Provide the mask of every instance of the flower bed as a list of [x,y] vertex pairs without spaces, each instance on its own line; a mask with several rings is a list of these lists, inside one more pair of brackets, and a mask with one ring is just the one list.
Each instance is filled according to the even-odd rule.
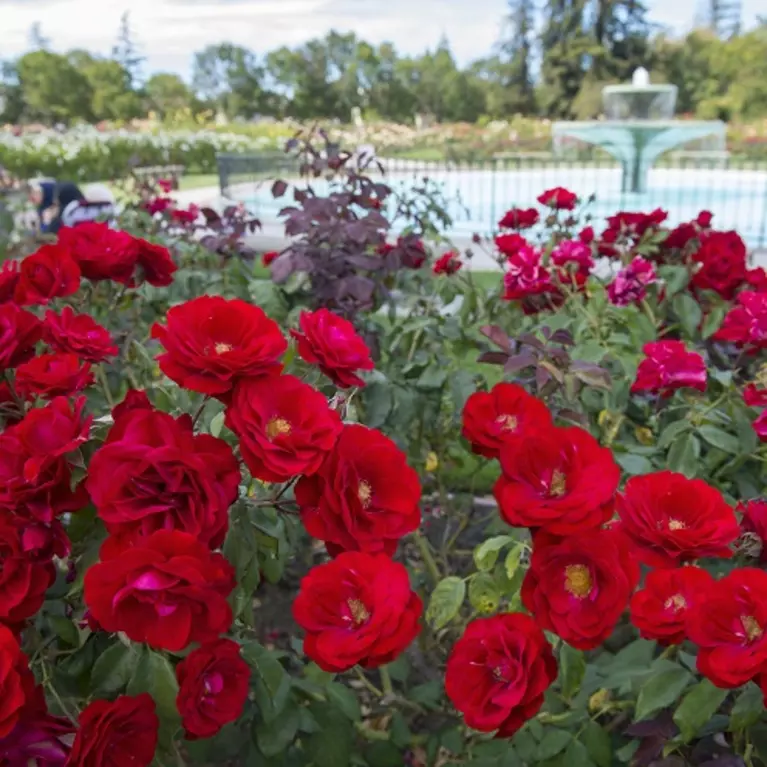
[[[439,227],[444,211],[428,187],[406,199],[349,165],[350,156],[335,146],[298,142],[307,173],[338,178],[327,197],[295,189],[283,212],[291,248],[263,256],[273,279],[264,281],[240,239],[254,225],[239,211],[181,210],[158,190],[146,190],[116,228],[88,222],[42,245],[13,240],[0,279],[0,765],[46,765],[393,765],[758,765],[766,762],[763,691],[767,660],[766,502],[760,499],[767,436],[764,361],[767,274],[750,266],[738,234],[717,231],[711,213],[668,231],[663,211],[615,213],[604,232],[594,232],[576,197],[563,188],[542,191],[537,208],[508,211],[490,244],[505,273],[490,290],[474,284],[468,252],[432,257],[422,241]],[[451,483],[489,471],[494,474],[493,502],[483,503]],[[384,208],[410,221],[408,232],[392,243]],[[290,188],[278,180],[272,193],[283,198]]]

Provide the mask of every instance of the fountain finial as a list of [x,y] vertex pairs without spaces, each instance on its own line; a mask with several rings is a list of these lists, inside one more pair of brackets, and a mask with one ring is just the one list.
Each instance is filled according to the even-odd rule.
[[639,87],[643,88],[650,85],[650,78],[648,70],[643,67],[639,67],[633,72],[632,79],[632,85],[635,87]]

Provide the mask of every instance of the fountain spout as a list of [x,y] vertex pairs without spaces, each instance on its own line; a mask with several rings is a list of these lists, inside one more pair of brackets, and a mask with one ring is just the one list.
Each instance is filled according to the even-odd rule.
[[633,72],[631,85],[636,88],[647,88],[650,84],[650,78],[648,70],[643,67],[639,67]]

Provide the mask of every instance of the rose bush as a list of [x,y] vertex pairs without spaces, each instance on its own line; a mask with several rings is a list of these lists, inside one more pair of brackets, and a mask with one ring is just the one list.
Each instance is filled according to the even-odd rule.
[[[670,230],[664,211],[618,213],[600,227],[580,214],[577,196],[560,187],[541,193],[541,209],[510,209],[490,243],[501,267],[495,285],[484,289],[469,268],[472,253],[430,253],[437,204],[414,207],[335,151],[307,154],[314,176],[340,170],[339,186],[325,199],[296,188],[284,217],[298,236],[291,249],[268,259],[273,283],[239,245],[217,250],[197,242],[192,218],[136,203],[117,228],[85,224],[36,250],[14,243],[19,265],[3,266],[0,304],[0,765],[280,765],[301,767],[471,765],[727,767],[767,764],[763,698],[767,685],[767,591],[762,431],[767,385],[760,331],[763,278],[751,268],[736,234],[716,231],[708,214]],[[393,243],[382,208],[389,196],[413,228]],[[331,232],[339,251],[332,268],[323,261]],[[328,227],[306,223],[320,209]]]

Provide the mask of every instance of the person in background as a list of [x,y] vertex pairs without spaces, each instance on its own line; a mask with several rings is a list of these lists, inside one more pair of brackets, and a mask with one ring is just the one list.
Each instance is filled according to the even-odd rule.
[[111,218],[114,214],[114,197],[109,189],[102,184],[90,184],[84,192],[73,182],[56,182],[52,180],[31,181],[29,199],[37,207],[40,232],[56,234],[62,226],[73,226],[86,221],[103,220]]
[[56,194],[56,182],[52,179],[36,179],[29,182],[29,200],[31,204],[35,206],[39,223],[40,231],[47,232],[50,220],[52,220]]

